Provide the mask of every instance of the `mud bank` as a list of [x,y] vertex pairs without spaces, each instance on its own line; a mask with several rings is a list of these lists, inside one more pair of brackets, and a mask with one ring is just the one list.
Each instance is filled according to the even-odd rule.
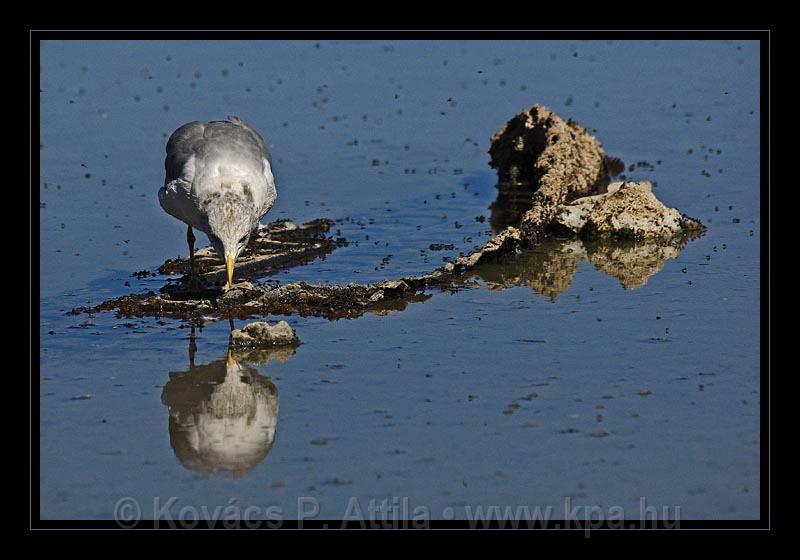
[[[308,263],[328,254],[347,242],[342,238],[335,239],[328,236],[333,222],[326,219],[318,219],[299,225],[287,220],[275,221],[257,230],[250,240],[243,254],[237,259],[236,268],[237,278],[256,279],[280,270]],[[225,283],[225,265],[210,245],[195,251],[197,273],[202,283],[213,289],[218,289]],[[190,271],[188,259],[168,260],[159,267],[159,273],[169,275],[175,274],[188,275]]]
[[219,292],[208,298],[192,299],[181,293],[175,294],[149,292],[124,296],[107,301],[95,307],[74,309],[70,313],[75,314],[114,311],[121,317],[141,317],[146,316],[188,319],[215,318],[231,318],[246,319],[268,314],[281,315],[318,316],[330,319],[355,318],[367,313],[384,314],[394,311],[400,311],[410,304],[427,300],[431,296],[423,291],[435,287],[451,290],[467,285],[467,281],[442,270],[438,270],[428,275],[385,281],[373,284],[323,285],[295,282],[284,284],[271,284],[267,283],[246,288],[234,288],[226,293]]
[[[540,293],[555,294],[567,288],[581,258],[589,259],[598,269],[617,276],[626,288],[637,288],[662,267],[664,259],[675,257],[688,239],[703,232],[701,223],[659,203],[646,182],[608,183],[624,164],[606,155],[598,141],[576,122],[565,121],[543,106],[533,105],[507,122],[491,139],[491,165],[498,170],[499,199],[492,207],[492,222],[496,235],[477,250],[424,275],[407,277],[370,284],[321,285],[298,282],[283,284],[273,281],[253,284],[260,276],[313,260],[328,253],[347,241],[329,236],[331,222],[319,219],[300,226],[287,222],[274,222],[257,233],[237,267],[237,276],[249,279],[223,294],[218,287],[223,282],[224,266],[209,247],[197,252],[200,276],[209,288],[201,293],[187,291],[185,282],[165,286],[159,294],[152,292],[123,296],[90,308],[78,308],[71,313],[91,313],[114,310],[119,316],[163,316],[181,318],[247,318],[269,314],[353,318],[369,312],[381,314],[404,309],[408,304],[429,299],[428,290],[456,290],[475,285],[474,277],[485,277],[486,265],[504,263],[513,271],[521,252],[538,246],[553,236],[580,239],[571,251],[554,253],[555,262],[568,263],[557,271],[551,288],[543,287]],[[182,259],[164,263],[158,270],[165,274],[188,273],[188,263]],[[507,280],[500,278],[495,285],[505,285]]]

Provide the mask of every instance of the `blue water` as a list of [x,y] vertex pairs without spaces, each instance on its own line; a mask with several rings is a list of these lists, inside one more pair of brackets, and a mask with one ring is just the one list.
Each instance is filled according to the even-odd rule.
[[[438,518],[465,517],[474,506],[551,506],[563,518],[564,504],[624,508],[626,516],[638,518],[641,500],[687,519],[759,518],[760,349],[759,47],[756,42],[600,42],[351,41],[45,42],[41,52],[40,506],[42,519],[113,519],[117,501],[130,496],[152,518],[154,499],[183,506],[279,507],[286,517],[296,517],[299,497],[314,499],[321,518],[342,518],[352,497],[365,509],[371,498],[406,499]],[[273,445],[256,466],[238,477],[198,472],[184,466],[173,447],[162,392],[172,373],[189,370],[189,328],[178,321],[64,315],[75,307],[163,284],[163,278],[135,279],[130,274],[186,253],[185,227],[157,206],[166,137],[183,122],[239,115],[261,131],[273,153],[279,200],[267,219],[350,218],[337,226],[351,243],[323,259],[278,276],[282,281],[361,282],[426,272],[491,236],[487,215],[497,192],[487,153],[490,135],[513,114],[537,101],[591,129],[609,153],[631,164],[645,159],[655,167],[627,172],[630,177],[654,181],[658,198],[705,223],[709,229],[635,291],[583,261],[567,289],[552,298],[526,285],[472,289],[434,296],[399,313],[348,320],[286,317],[303,342],[292,357],[253,367],[275,385],[280,406]],[[212,322],[196,332],[196,366],[225,361],[229,324]],[[452,251],[430,252],[429,243],[453,243]]]

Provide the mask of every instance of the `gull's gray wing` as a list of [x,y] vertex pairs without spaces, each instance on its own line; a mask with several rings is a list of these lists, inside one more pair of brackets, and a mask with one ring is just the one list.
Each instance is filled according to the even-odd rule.
[[[257,131],[241,119],[233,115],[222,121],[212,121],[207,124],[197,121],[188,123],[180,127],[171,135],[166,147],[165,169],[166,173],[165,184],[181,177],[186,170],[185,166],[192,156],[201,157],[219,146],[224,146],[228,149],[236,149],[237,153],[251,157],[255,161],[266,160],[272,167],[272,158],[266,143]],[[193,177],[185,177],[190,183]]]
[[256,130],[240,118],[234,115],[230,115],[227,119],[228,122],[237,125],[245,130],[253,137],[262,155],[269,163],[272,167],[272,159],[271,154],[264,140]]
[[[199,152],[204,142],[204,133],[206,126],[201,122],[195,121],[183,125],[173,132],[168,141],[166,148],[165,170],[166,172],[165,184],[181,177],[185,166],[191,157]],[[192,178],[188,178],[190,183]]]
[[158,197],[160,205],[166,212],[193,227],[203,230],[204,222],[203,217],[192,194],[192,184],[194,172],[194,165],[187,165],[197,153],[203,142],[203,136],[205,125],[198,121],[185,124],[177,129],[170,137],[166,146],[165,173],[164,186],[159,189]]
[[218,141],[228,146],[236,146],[239,153],[247,155],[257,161],[264,159],[272,166],[272,158],[266,143],[256,130],[240,118],[231,114],[226,120],[209,122],[204,131],[204,139],[210,144]]

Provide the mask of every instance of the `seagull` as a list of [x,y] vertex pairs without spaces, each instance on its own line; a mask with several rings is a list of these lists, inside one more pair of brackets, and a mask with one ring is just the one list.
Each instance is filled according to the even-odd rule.
[[271,155],[263,139],[255,129],[236,116],[229,116],[226,120],[204,123],[196,121],[185,124],[173,132],[166,145],[165,180],[158,194],[160,206],[169,214],[187,224],[187,241],[189,248],[191,270],[190,287],[197,288],[194,254],[195,239],[193,228],[204,232],[217,253],[225,261],[227,276],[226,291],[232,287],[235,261],[247,245],[252,231],[258,227],[260,220],[273,206],[277,196],[273,174]]

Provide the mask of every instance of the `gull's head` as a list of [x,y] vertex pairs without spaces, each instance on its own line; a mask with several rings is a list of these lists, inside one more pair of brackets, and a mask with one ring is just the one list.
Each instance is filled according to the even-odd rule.
[[204,201],[203,206],[208,223],[207,233],[210,241],[215,250],[225,260],[227,272],[227,288],[231,288],[235,260],[243,252],[249,241],[250,235],[258,222],[258,215],[251,196],[247,196],[247,189],[223,188],[222,192],[215,192]]

